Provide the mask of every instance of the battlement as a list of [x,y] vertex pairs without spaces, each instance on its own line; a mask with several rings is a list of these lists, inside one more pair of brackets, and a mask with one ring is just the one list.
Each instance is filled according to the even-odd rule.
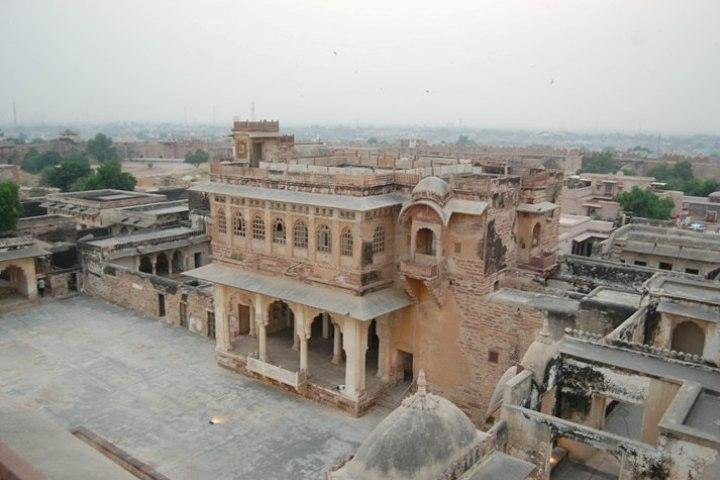
[[275,120],[249,121],[239,121],[235,120],[233,124],[233,132],[279,132],[279,121]]

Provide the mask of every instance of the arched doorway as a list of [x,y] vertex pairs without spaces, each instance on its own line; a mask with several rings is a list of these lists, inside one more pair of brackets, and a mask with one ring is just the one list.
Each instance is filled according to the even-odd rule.
[[149,257],[145,256],[140,257],[139,271],[142,272],[152,274],[153,269],[152,267],[152,263]]
[[705,334],[702,328],[694,322],[686,321],[677,325],[673,330],[671,346],[673,350],[701,356],[703,353],[705,341]]
[[[336,356],[338,356],[337,360],[341,361],[344,354],[341,347],[336,350],[335,339],[336,334],[335,329],[336,328],[331,315],[325,311],[315,316],[311,324],[311,336],[309,340],[309,350],[313,353],[318,354],[329,362]],[[338,330],[338,335],[342,334]]]
[[179,273],[183,271],[183,258],[181,253],[179,250],[175,250],[172,256],[172,272],[175,273]]
[[532,232],[531,247],[535,247],[539,246],[540,242],[541,232],[541,227],[540,223],[536,223],[533,228]]
[[0,272],[0,298],[8,298],[16,296],[21,296],[28,297],[29,293],[29,287],[27,278],[23,269],[15,265],[9,265]]
[[164,253],[159,253],[156,258],[156,266],[155,271],[156,275],[160,275],[167,276],[169,273],[169,263],[167,255]]
[[430,228],[421,228],[416,232],[415,253],[418,254],[431,256],[435,256],[437,247],[435,234]]
[[294,325],[294,313],[287,303],[278,300],[270,304],[268,311],[268,323],[266,330],[268,334],[279,333],[289,328],[292,333]]
[[377,322],[374,318],[368,327],[367,338],[367,348],[365,353],[366,375],[366,381],[377,374],[379,366],[379,350],[380,340],[377,334]]

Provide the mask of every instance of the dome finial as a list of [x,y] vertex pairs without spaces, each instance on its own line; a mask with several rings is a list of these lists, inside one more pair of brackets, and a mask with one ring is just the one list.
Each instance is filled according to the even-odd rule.
[[426,378],[424,370],[420,370],[417,381],[417,393],[422,397],[424,397],[427,393],[427,385]]

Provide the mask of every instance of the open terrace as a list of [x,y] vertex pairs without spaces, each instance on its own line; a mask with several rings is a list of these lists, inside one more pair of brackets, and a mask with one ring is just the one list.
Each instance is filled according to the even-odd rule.
[[358,420],[336,410],[289,395],[216,366],[213,341],[132,313],[94,298],[83,296],[51,302],[0,318],[0,401],[3,406],[28,408],[48,416],[65,429],[84,427],[174,480],[261,478],[266,479],[319,478],[323,470],[344,455],[353,452],[368,433],[389,411],[383,408],[376,408]]

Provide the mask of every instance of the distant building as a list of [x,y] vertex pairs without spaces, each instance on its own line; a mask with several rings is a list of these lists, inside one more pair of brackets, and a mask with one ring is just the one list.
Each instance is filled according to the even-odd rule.
[[130,191],[106,189],[89,191],[62,193],[54,193],[47,195],[42,206],[46,208],[49,214],[56,214],[67,215],[75,218],[78,229],[106,226],[113,224],[116,217],[115,209],[125,207],[156,203],[166,200],[164,195]]
[[662,190],[664,184],[656,182],[654,177],[643,177],[618,174],[604,174],[584,173],[579,175],[569,176],[563,189],[563,213],[582,216],[586,216],[611,221],[616,219],[621,212],[621,208],[616,199],[618,194],[636,187],[653,190],[658,196],[671,198],[676,205],[671,214],[678,217],[682,211],[681,192],[668,191]]
[[563,254],[569,254],[586,256],[590,256],[594,245],[607,238],[614,229],[613,223],[608,221],[594,220],[587,216],[572,215],[563,213],[560,217],[559,226],[559,252]]
[[293,156],[294,139],[293,135],[285,135],[280,133],[278,121],[234,121],[232,133],[234,144],[234,160],[247,165],[257,167],[261,161],[276,161]]
[[717,279],[720,274],[720,235],[670,228],[636,224],[628,224],[614,231],[601,245],[600,256],[622,263],[701,276],[710,279]]

